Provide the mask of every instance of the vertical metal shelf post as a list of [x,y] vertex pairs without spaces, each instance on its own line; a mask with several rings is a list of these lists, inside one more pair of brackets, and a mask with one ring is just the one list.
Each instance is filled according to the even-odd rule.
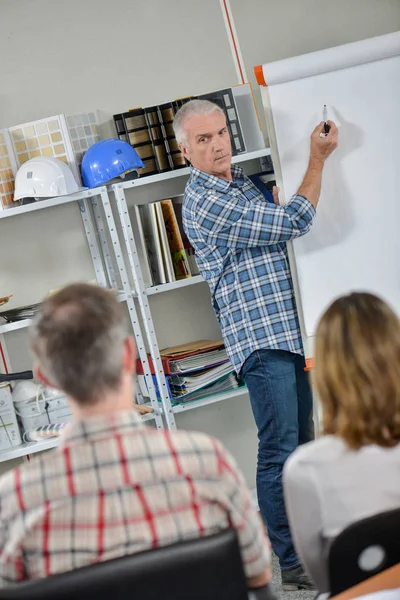
[[156,379],[163,408],[163,413],[168,429],[175,429],[176,425],[168,387],[165,376],[151,312],[147,296],[135,241],[130,221],[123,184],[113,184],[111,187],[116,198],[118,213],[122,228],[129,262],[132,272],[145,331],[148,339],[150,352],[154,367]]
[[[157,428],[163,428],[163,423],[158,400],[150,369],[145,346],[132,291],[130,287],[129,279],[113,213],[107,190],[104,188],[100,195],[108,229],[116,261],[120,274],[122,287],[125,297],[136,343],[138,354],[143,366],[144,374],[150,397],[150,402],[154,412],[154,416]],[[143,398],[137,382],[137,395],[139,400]],[[101,214],[98,206],[94,208],[95,214]]]
[[[111,254],[106,232],[103,216],[97,197],[91,198],[92,207],[96,225],[96,227],[100,242],[105,266],[108,277],[108,285],[112,288],[117,290],[118,286]],[[101,199],[103,200],[104,192],[100,192]]]
[[94,269],[97,282],[102,287],[107,287],[107,279],[103,263],[96,233],[96,229],[93,222],[93,219],[90,208],[91,204],[86,198],[78,201],[78,203],[90,253]]

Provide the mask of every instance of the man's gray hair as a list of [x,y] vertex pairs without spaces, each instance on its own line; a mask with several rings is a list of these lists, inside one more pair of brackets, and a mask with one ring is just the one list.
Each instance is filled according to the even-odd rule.
[[91,284],[74,284],[66,287],[44,301],[30,331],[31,348],[45,377],[53,386],[62,390],[81,405],[95,404],[108,391],[118,391],[122,382],[122,367],[124,342],[127,337],[124,313],[121,306],[113,296],[112,292]]
[[187,102],[178,110],[174,118],[173,127],[176,139],[179,144],[187,144],[187,137],[185,129],[185,121],[191,117],[199,115],[209,115],[216,111],[217,111],[225,115],[224,111],[219,105],[207,100],[200,100],[196,99]]

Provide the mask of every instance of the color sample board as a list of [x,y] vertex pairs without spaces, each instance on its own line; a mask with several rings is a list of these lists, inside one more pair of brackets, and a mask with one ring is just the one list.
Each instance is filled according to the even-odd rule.
[[61,116],[55,116],[9,128],[17,163],[19,167],[30,159],[42,156],[53,157],[68,163],[68,149],[65,138]]
[[84,152],[93,144],[100,140],[97,117],[95,112],[67,116],[62,114],[19,125],[0,131],[0,209],[12,205],[13,201],[15,176],[18,168],[28,160],[38,157],[52,157],[61,160],[70,166],[79,184],[81,181],[80,166]]
[[99,141],[98,123],[96,113],[92,112],[67,116],[67,125],[73,148],[76,163],[80,166],[83,155],[90,146]]
[[400,129],[400,31],[371,39],[263,65],[263,74],[267,86],[263,93],[279,184],[284,188],[285,202],[297,190],[306,169],[309,155],[309,136],[315,125],[322,121],[323,105],[327,104],[329,117],[339,126],[339,147],[327,161],[324,172],[321,197],[314,225],[309,233],[294,241],[293,245],[301,305],[306,335],[313,336],[321,314],[335,297],[356,290],[370,291],[386,299],[400,315],[400,200],[400,156],[399,149]]

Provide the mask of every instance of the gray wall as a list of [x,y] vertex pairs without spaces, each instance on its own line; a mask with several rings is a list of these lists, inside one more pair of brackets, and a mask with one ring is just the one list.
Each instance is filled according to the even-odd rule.
[[231,7],[243,57],[249,80],[255,82],[253,67],[265,63],[395,31],[400,30],[400,0],[246,0],[230,0]]
[[[400,26],[400,0],[230,0],[231,7],[248,79],[255,86],[255,97],[260,113],[262,113],[261,99],[254,75],[254,66],[286,58],[399,30]],[[266,137],[265,121],[261,119],[263,130]]]
[[64,112],[71,112],[97,108],[109,114],[130,108],[163,102],[171,99],[234,84],[236,79],[218,0],[115,0],[111,2],[106,0],[0,0],[0,52],[2,67],[0,97],[0,127]]

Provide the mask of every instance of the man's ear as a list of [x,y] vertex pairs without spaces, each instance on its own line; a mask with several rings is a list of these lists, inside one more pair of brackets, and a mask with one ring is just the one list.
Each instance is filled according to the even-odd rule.
[[35,366],[34,369],[34,378],[47,387],[50,387],[55,388],[56,386],[49,381],[47,377],[43,374],[43,372],[40,367],[41,366]]
[[182,144],[180,144],[178,145],[179,149],[185,158],[190,162],[190,153],[188,148]]
[[125,340],[124,344],[123,355],[123,367],[124,371],[134,375],[136,363],[136,353],[135,344],[133,336],[128,336]]

